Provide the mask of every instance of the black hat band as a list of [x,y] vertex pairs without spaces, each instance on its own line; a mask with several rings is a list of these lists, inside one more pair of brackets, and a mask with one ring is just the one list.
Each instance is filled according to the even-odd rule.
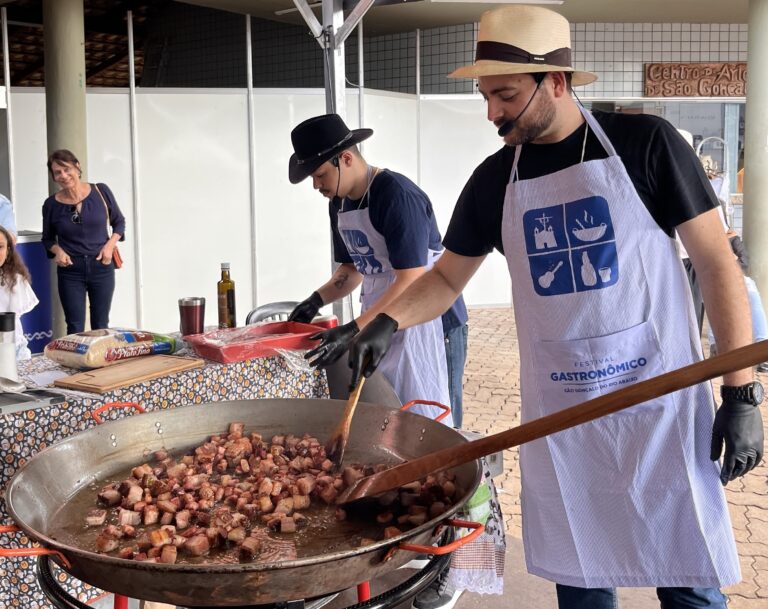
[[343,145],[344,143],[352,138],[354,134],[350,131],[343,139],[335,144],[312,155],[308,157],[299,159],[298,157],[295,162],[299,165],[312,161],[322,156]]
[[513,45],[494,41],[478,41],[476,48],[476,53],[475,60],[493,60],[511,63],[530,64],[545,64],[566,67],[572,67],[571,60],[571,49],[567,47],[557,49],[542,55],[535,55]]

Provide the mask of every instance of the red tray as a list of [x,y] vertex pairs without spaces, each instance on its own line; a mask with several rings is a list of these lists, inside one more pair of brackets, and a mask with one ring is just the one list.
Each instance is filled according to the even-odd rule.
[[184,338],[199,356],[222,363],[232,363],[260,357],[267,357],[277,355],[276,349],[309,349],[316,345],[317,341],[310,340],[309,336],[325,329],[321,326],[310,324],[280,321],[249,325],[244,327],[236,328],[219,329],[200,334],[188,336]]

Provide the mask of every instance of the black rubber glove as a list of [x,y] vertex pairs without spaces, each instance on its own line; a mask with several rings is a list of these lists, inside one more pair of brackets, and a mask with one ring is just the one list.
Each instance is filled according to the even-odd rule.
[[361,374],[367,378],[374,372],[389,348],[393,337],[398,328],[398,322],[382,312],[374,318],[363,330],[354,341],[350,349],[349,358],[349,365],[352,369],[352,376],[350,386],[350,392],[358,385]]
[[762,458],[764,449],[764,441],[763,424],[759,408],[750,403],[729,399],[725,399],[716,414],[713,429],[710,458],[714,461],[720,457],[724,442],[725,450],[721,472],[721,481],[724,486],[730,481],[742,476],[759,464]]
[[289,321],[304,323],[308,323],[316,316],[318,311],[324,304],[322,299],[318,292],[314,291],[310,296],[310,297],[298,304],[289,315],[288,320]]
[[341,357],[347,350],[351,341],[359,332],[359,327],[354,320],[346,324],[312,335],[309,339],[316,340],[321,340],[320,344],[305,355],[305,359],[310,360],[310,365],[314,367],[323,367],[331,365]]

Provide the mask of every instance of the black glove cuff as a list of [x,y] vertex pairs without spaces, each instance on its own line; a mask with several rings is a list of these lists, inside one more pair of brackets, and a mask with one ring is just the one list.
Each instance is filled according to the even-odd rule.
[[749,414],[755,410],[756,406],[749,402],[731,399],[724,399],[720,409],[732,415],[740,415]]
[[317,291],[313,291],[313,292],[307,300],[313,305],[320,309],[324,304],[323,299]]
[[393,335],[397,331],[399,326],[398,322],[388,315],[384,313],[381,313],[376,316],[375,321],[378,321],[379,325],[390,328]]

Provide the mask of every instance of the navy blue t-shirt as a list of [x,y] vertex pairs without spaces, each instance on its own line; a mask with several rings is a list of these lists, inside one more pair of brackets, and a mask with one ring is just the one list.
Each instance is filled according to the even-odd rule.
[[[371,184],[368,196],[362,201],[344,200],[344,210],[367,208],[372,225],[385,239],[390,261],[394,269],[401,270],[426,266],[428,259],[428,250],[442,251],[441,237],[429,198],[418,186],[405,176],[389,170],[381,170]],[[333,237],[334,259],[339,263],[353,263],[338,229],[338,214],[341,210],[342,200],[337,198],[328,203]],[[468,317],[464,299],[460,296],[442,317],[444,332],[466,324]]]
[[[96,187],[92,183],[90,194],[82,201],[79,217],[80,223],[73,222],[72,217],[75,210],[75,206],[58,202],[53,195],[46,199],[42,207],[43,221],[42,241],[49,258],[55,257],[49,250],[57,243],[69,256],[97,256],[109,238],[107,230],[107,211]],[[113,232],[119,235],[122,242],[125,236],[125,219],[115,200],[110,188],[101,182],[98,187],[107,203]]]

